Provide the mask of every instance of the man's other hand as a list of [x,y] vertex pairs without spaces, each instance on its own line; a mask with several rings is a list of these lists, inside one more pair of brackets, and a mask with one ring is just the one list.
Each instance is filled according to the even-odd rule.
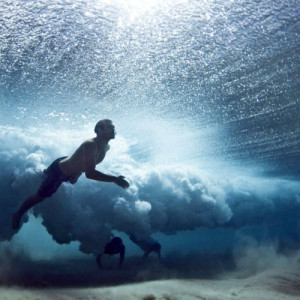
[[118,176],[114,182],[121,187],[126,189],[127,188],[129,187],[129,183],[124,179],[126,177],[122,176]]

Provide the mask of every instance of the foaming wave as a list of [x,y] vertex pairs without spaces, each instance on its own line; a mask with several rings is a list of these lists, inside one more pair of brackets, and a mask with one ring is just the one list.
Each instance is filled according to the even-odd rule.
[[[280,226],[295,243],[299,237],[295,228],[299,228],[300,204],[300,183],[287,180],[237,176],[225,178],[199,171],[191,166],[177,164],[160,166],[137,162],[131,156],[130,147],[126,147],[126,139],[121,138],[114,143],[123,143],[122,147],[108,154],[108,159],[99,167],[105,172],[125,175],[131,185],[128,190],[124,190],[113,184],[101,183],[88,180],[82,176],[76,185],[63,184],[56,194],[33,208],[33,215],[41,217],[42,223],[56,242],[63,245],[78,240],[81,252],[97,254],[112,235],[113,229],[128,234],[134,233],[142,238],[156,232],[171,234],[181,231],[205,227],[213,228],[226,227],[239,228],[247,226],[270,226],[268,233],[270,238],[281,239],[280,232],[271,229]],[[35,191],[42,179],[42,170],[64,150],[70,153],[74,145],[69,139],[61,149],[58,144],[49,141],[45,135],[38,135],[38,132],[27,132],[2,128],[0,159],[1,173],[0,177],[1,201],[1,240],[9,240],[15,234],[10,227],[10,216],[20,205],[28,195]],[[22,222],[28,221],[26,216]]]

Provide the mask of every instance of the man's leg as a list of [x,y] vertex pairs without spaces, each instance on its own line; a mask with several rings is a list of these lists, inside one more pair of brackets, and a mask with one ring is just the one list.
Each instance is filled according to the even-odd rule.
[[12,216],[12,229],[18,229],[20,221],[25,212],[35,205],[43,201],[45,198],[50,197],[55,193],[63,181],[67,181],[63,178],[63,175],[60,170],[58,165],[59,161],[66,157],[64,157],[57,159],[48,167],[46,171],[47,177],[44,179],[36,193],[26,199],[21,206],[18,211],[15,212]]
[[46,198],[41,196],[37,193],[36,193],[26,199],[21,206],[18,211],[15,212],[12,216],[12,228],[14,229],[18,229],[20,224],[20,221],[25,212],[38,203],[43,201]]
[[96,261],[98,266],[101,270],[103,268],[102,265],[101,260],[101,256],[102,256],[100,253],[98,256],[97,254]]

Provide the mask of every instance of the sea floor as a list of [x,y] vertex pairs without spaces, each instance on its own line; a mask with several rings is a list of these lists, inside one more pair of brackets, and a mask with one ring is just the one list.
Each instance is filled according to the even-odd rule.
[[128,299],[151,300],[177,300],[204,299],[208,300],[247,299],[265,300],[300,299],[300,261],[292,265],[279,268],[270,268],[256,272],[244,270],[239,270],[225,257],[212,257],[201,264],[191,263],[181,258],[175,262],[170,260],[159,263],[155,257],[145,261],[140,258],[131,258],[127,259],[122,269],[116,269],[117,260],[113,259],[105,261],[104,270],[99,270],[93,260],[87,259],[67,261],[57,263],[43,261],[33,263],[26,262],[18,263],[18,267],[7,269],[2,264],[1,273],[0,300],[72,300],[122,300]]

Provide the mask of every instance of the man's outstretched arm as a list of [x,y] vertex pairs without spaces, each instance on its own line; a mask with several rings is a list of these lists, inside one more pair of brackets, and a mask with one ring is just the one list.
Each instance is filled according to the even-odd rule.
[[124,179],[126,177],[122,176],[118,176],[108,175],[98,171],[94,169],[87,172],[85,172],[86,177],[89,179],[106,182],[112,182],[123,188],[127,188],[129,187],[129,183]]

